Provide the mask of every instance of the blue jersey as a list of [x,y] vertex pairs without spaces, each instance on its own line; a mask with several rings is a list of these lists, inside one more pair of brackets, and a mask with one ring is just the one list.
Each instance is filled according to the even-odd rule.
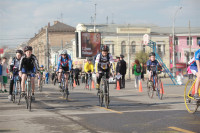
[[67,58],[64,59],[61,55],[59,58],[58,63],[57,72],[60,68],[65,67],[69,67],[69,72],[71,70],[72,60],[71,61],[71,56],[67,54]]
[[149,70],[150,72],[151,68],[151,67],[155,67],[160,65],[159,64],[157,60],[151,61],[152,60],[148,60],[147,63],[147,70]]
[[192,66],[197,66],[196,61],[197,60],[199,60],[200,62],[200,49],[195,52],[194,57],[195,61],[190,65]]

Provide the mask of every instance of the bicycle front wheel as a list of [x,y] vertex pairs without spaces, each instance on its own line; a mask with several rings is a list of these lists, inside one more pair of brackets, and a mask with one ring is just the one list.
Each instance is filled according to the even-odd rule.
[[152,85],[148,85],[148,81],[147,83],[147,93],[149,97],[149,98],[153,98],[154,92],[153,86]]
[[195,113],[198,107],[197,102],[193,97],[194,93],[193,88],[195,85],[196,79],[195,81],[193,80],[188,80],[185,86],[184,95],[184,100],[186,108],[189,113]]
[[162,83],[160,78],[158,78],[157,87],[157,94],[159,99],[162,100],[163,96],[163,92]]

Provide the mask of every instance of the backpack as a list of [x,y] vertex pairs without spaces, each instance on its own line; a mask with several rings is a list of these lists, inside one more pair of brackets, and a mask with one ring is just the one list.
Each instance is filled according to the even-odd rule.
[[[93,64],[95,64],[95,61],[98,54],[100,54],[100,62],[102,58],[102,53],[99,53],[95,55],[93,59]],[[110,53],[107,54],[107,59],[110,60],[110,55],[109,57]]]
[[139,73],[141,72],[141,66],[140,65],[136,65],[136,72]]

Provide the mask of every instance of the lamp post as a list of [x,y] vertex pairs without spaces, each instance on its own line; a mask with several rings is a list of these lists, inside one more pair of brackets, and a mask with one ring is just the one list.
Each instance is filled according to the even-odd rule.
[[129,23],[128,26],[128,72],[129,70],[128,76],[130,80],[130,38],[129,27]]
[[172,35],[173,49],[173,75],[175,78],[176,72],[176,63],[175,58],[176,60],[175,55],[175,41],[174,37],[175,31],[175,18],[178,12],[178,11],[182,9],[182,7],[179,7],[176,11],[173,18],[173,22]]

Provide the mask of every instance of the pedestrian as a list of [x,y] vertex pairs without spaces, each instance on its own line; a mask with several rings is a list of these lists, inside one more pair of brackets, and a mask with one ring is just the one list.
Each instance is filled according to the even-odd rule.
[[79,68],[76,67],[74,70],[75,80],[76,85],[80,86],[78,85],[80,85],[78,77],[80,72]]
[[139,87],[139,82],[141,78],[141,73],[142,69],[138,59],[135,60],[135,65],[133,66],[135,78],[135,89],[139,89],[136,87]]
[[144,78],[145,70],[144,65],[145,64],[141,63],[141,78],[144,82]]
[[126,61],[124,59],[124,55],[121,54],[120,57],[120,62],[121,66],[119,70],[119,73],[122,75],[121,86],[120,88],[125,88],[125,81],[126,67],[127,69],[126,65]]
[[0,93],[3,93],[2,88],[2,82],[3,84],[2,79],[2,70],[1,57],[0,60]]
[[4,92],[7,92],[6,88],[7,80],[8,72],[7,65],[8,67],[6,60],[7,62],[7,58],[5,57],[3,57],[2,62],[2,72],[3,82]]
[[45,75],[46,84],[48,84],[49,78],[49,72],[47,71]]
[[[120,59],[120,57],[118,56],[116,56],[117,63],[116,66],[116,75],[119,75],[121,73],[119,71],[121,66]],[[116,78],[116,80],[119,81],[120,89],[121,87],[121,78]],[[117,82],[116,83],[116,87],[114,88],[117,88]]]

